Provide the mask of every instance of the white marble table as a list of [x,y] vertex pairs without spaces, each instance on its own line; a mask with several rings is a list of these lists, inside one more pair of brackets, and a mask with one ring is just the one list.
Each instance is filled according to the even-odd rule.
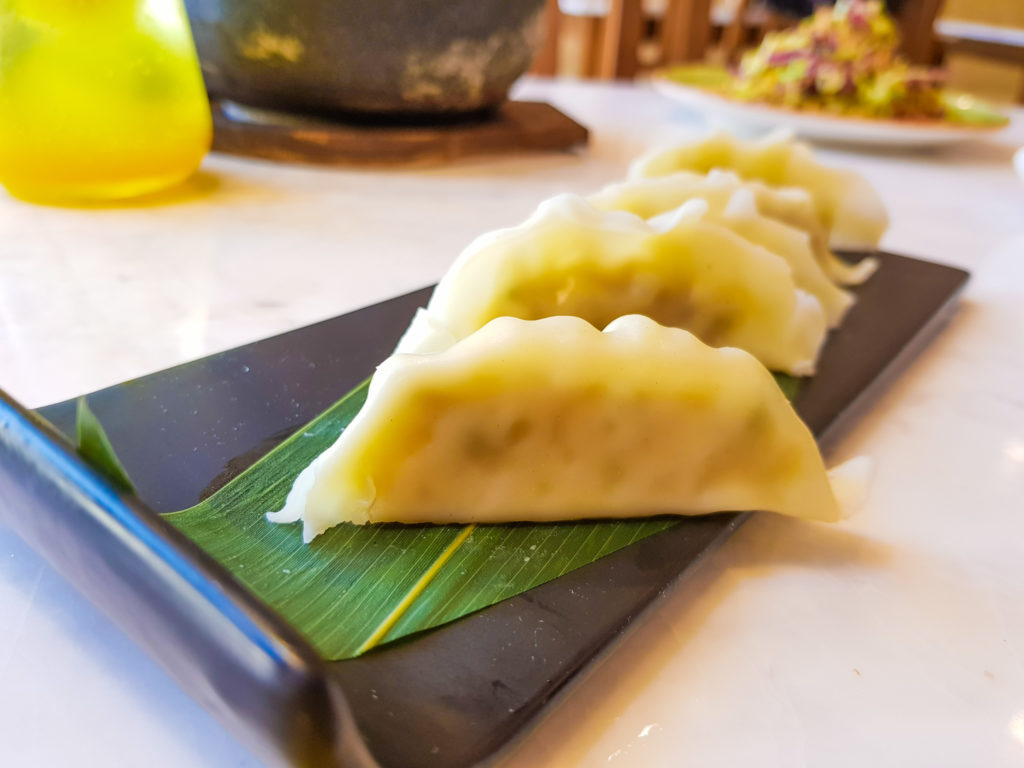
[[[885,247],[969,268],[975,275],[956,320],[875,404],[830,458],[869,454],[879,465],[869,504],[856,518],[832,527],[757,516],[691,578],[674,589],[558,702],[502,762],[503,768],[550,766],[1008,766],[1024,765],[1024,186],[1011,170],[1012,151],[1024,143],[1023,112],[1012,129],[998,139],[930,154],[827,154],[829,161],[861,170],[879,187],[894,219]],[[32,207],[0,196],[0,385],[30,406],[38,406],[339,313],[433,282],[470,238],[485,230],[518,222],[543,198],[560,191],[586,192],[621,175],[629,159],[647,145],[701,130],[695,117],[641,87],[536,83],[520,83],[520,95],[548,98],[593,129],[590,152],[474,161],[440,169],[393,172],[319,170],[211,157],[191,194],[163,206],[81,211]],[[0,766],[253,767],[259,763],[177,688],[161,669],[5,528],[0,528]]]

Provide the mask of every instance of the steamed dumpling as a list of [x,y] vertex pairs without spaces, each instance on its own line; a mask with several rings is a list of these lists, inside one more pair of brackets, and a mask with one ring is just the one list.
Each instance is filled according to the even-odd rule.
[[[698,198],[707,201],[713,214],[721,214],[735,193],[743,190],[754,197],[757,213],[806,233],[814,257],[827,277],[842,285],[856,285],[865,281],[877,268],[877,259],[867,257],[852,265],[840,259],[828,247],[828,234],[819,219],[810,195],[806,190],[795,187],[772,187],[760,181],[743,180],[733,171],[713,170],[705,175],[687,171],[676,172],[666,176],[634,179],[609,185],[587,199],[601,210],[624,210],[647,219],[675,209],[691,199]],[[837,296],[834,302],[843,303]]]
[[818,163],[807,145],[794,141],[786,134],[774,134],[758,140],[745,141],[720,131],[701,139],[644,155],[633,163],[629,174],[630,178],[660,177],[679,171],[707,172],[713,169],[732,169],[744,179],[756,179],[775,186],[792,186],[804,188],[811,194],[820,222],[830,233],[830,242],[836,249],[869,250],[875,249],[888,224],[888,217],[881,199],[868,181],[855,172],[828,167]]
[[[723,208],[707,219],[725,226],[745,239],[780,256],[790,265],[796,286],[815,296],[821,304],[825,312],[829,327],[837,327],[854,301],[852,294],[841,289],[824,274],[811,249],[809,239],[805,233],[759,214],[753,194],[745,189],[736,191]],[[661,214],[670,217],[674,213]]]
[[[757,190],[739,180],[734,174],[719,174],[712,177],[695,177],[677,180],[678,173],[669,177],[612,185],[589,198],[591,203],[604,210],[627,210],[645,218],[654,218],[658,215],[671,215],[677,206],[692,199],[700,199],[708,204],[707,219],[725,226],[751,242],[766,248],[784,258],[792,269],[796,285],[817,297],[825,311],[830,327],[837,327],[855,298],[831,281],[815,256],[808,233],[761,213]],[[645,188],[654,183],[663,187],[666,180],[682,182],[673,185],[679,204],[657,211],[658,206],[642,204],[650,201],[644,194]],[[655,192],[665,203],[670,196],[663,188]],[[764,188],[769,195],[774,191]]]
[[578,318],[556,317],[535,321],[499,318],[444,352],[432,355],[393,355],[378,368],[362,410],[335,443],[298,476],[282,510],[267,516],[275,523],[302,522],[305,541],[340,523],[478,523],[645,516],[666,513],[688,515],[733,510],[762,510],[828,522],[841,518],[841,499],[856,485],[857,466],[847,467],[835,492],[810,431],[800,420],[767,370],[748,354],[737,349],[708,347],[686,331],[662,327],[646,317],[618,318],[603,333]]
[[695,199],[668,217],[649,223],[626,212],[601,212],[574,195],[562,195],[543,203],[523,225],[481,236],[463,252],[440,282],[425,311],[420,312],[398,346],[398,352],[431,352],[443,349],[501,315],[533,320],[554,315],[575,315],[600,328],[623,314],[643,314],[665,325],[685,328],[713,346],[737,346],[750,352],[770,368],[799,375],[811,374],[828,326],[820,300],[796,286],[791,268],[781,257],[704,218],[708,204]]

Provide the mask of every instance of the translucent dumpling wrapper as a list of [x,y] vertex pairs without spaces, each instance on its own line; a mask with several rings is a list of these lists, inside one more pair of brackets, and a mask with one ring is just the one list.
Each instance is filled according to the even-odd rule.
[[626,314],[644,314],[664,325],[685,328],[713,346],[736,346],[749,351],[771,369],[799,375],[811,375],[827,330],[826,315],[818,298],[796,286],[792,269],[783,258],[704,218],[709,206],[701,200],[690,201],[669,216],[649,223],[630,213],[599,211],[576,195],[561,195],[543,203],[523,225],[482,235],[461,254],[439,284],[425,310],[418,313],[396,351],[417,353],[438,351],[466,337],[496,317],[509,316],[530,320],[557,315],[577,315],[599,328]]
[[775,133],[758,140],[745,141],[720,131],[704,138],[646,154],[634,162],[629,173],[630,178],[659,177],[679,171],[707,172],[713,169],[734,170],[741,178],[760,180],[770,185],[800,187],[810,192],[820,221],[829,232],[831,245],[837,249],[874,250],[888,226],[888,217],[881,199],[867,180],[856,172],[825,166],[816,161],[808,145],[794,141],[788,133]]
[[[780,256],[790,265],[796,286],[815,296],[822,305],[829,327],[837,327],[854,301],[853,295],[841,289],[827,277],[814,256],[808,236],[799,230],[763,216],[758,211],[753,193],[746,189],[735,191],[722,210],[715,209],[715,213],[708,220],[721,224],[745,239]],[[660,216],[671,217],[675,213],[669,212]]]
[[[711,213],[721,214],[735,193],[742,190],[753,195],[758,214],[806,233],[814,258],[828,278],[842,285],[856,285],[865,281],[877,267],[877,260],[869,257],[851,264],[837,257],[829,248],[827,232],[819,219],[810,195],[806,190],[795,187],[772,187],[760,181],[743,180],[733,171],[713,170],[706,174],[682,171],[659,177],[633,179],[609,185],[587,199],[599,209],[628,211],[646,219],[674,210],[691,199],[702,199],[708,202]],[[824,298],[825,303],[843,304],[848,302],[834,295],[832,302]]]
[[431,355],[393,355],[378,368],[363,408],[337,441],[298,476],[282,510],[267,515],[273,523],[302,522],[305,541],[340,523],[486,523],[709,513],[719,511],[761,510],[821,521],[838,521],[863,494],[865,466],[850,462],[834,470],[835,489],[813,438],[767,370],[755,358],[736,348],[711,349],[686,331],[661,326],[646,317],[632,316],[615,320],[603,332],[575,317],[555,317],[533,322],[501,317],[443,352]]
[[[723,225],[753,243],[762,246],[784,258],[793,270],[794,281],[798,287],[816,296],[824,308],[830,327],[837,327],[854,301],[853,295],[836,285],[826,274],[813,249],[811,237],[807,232],[761,213],[757,191],[741,181],[734,174],[716,174],[714,178],[692,176],[693,184],[677,185],[679,201],[677,206],[652,213],[658,206],[630,205],[639,195],[634,194],[639,188],[664,181],[655,179],[610,186],[587,199],[597,207],[606,210],[628,210],[644,218],[655,219],[659,216],[672,216],[675,208],[693,199],[700,199],[708,204],[707,220]],[[675,174],[665,179],[677,180]]]

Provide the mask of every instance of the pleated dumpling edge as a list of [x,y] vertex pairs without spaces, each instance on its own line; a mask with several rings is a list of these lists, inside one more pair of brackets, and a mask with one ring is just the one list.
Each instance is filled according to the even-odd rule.
[[759,180],[774,186],[804,188],[811,194],[821,223],[829,233],[831,246],[840,250],[867,251],[875,249],[889,224],[888,214],[878,193],[863,175],[850,170],[825,165],[816,160],[810,146],[793,140],[791,132],[778,131],[757,139],[742,140],[720,130],[692,140],[650,150],[639,157],[630,166],[628,178],[632,180],[664,176],[680,171],[704,173],[717,169],[732,170],[745,180]]
[[[469,523],[634,517],[668,513],[689,515],[721,511],[765,510],[802,518],[834,522],[844,513],[812,437],[765,367],[739,349],[707,347],[687,331],[664,327],[640,315],[620,318],[601,331],[577,318],[563,316],[534,321],[499,318],[440,354],[394,356],[381,365],[363,409],[334,444],[299,475],[283,509],[268,516],[274,522],[303,522],[306,541],[341,522]],[[843,498],[852,498],[850,472],[845,473]]]
[[736,346],[748,350],[771,368],[799,375],[811,374],[829,324],[820,299],[797,285],[791,265],[781,256],[745,239],[708,215],[707,201],[695,199],[650,222],[628,212],[599,210],[577,195],[561,195],[542,204],[522,225],[486,234],[467,246],[441,280],[424,312],[419,312],[397,348],[398,352],[433,352],[475,331],[500,315],[533,320],[554,315],[578,315],[600,329],[622,314],[643,314],[664,325],[685,328],[713,346]]

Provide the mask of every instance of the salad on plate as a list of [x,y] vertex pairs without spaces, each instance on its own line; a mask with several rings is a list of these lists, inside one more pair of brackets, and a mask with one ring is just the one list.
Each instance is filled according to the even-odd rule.
[[946,90],[944,70],[911,65],[901,54],[899,27],[880,0],[838,0],[834,7],[822,6],[793,28],[767,34],[759,46],[745,55],[736,71],[705,65],[678,66],[661,72],[658,80],[671,86],[679,86],[745,107],[775,109],[825,118],[859,118],[874,122],[909,125],[950,125],[983,128],[1002,128],[1008,121],[1004,114],[972,96]]
[[944,117],[942,90],[944,74],[941,70],[911,66],[899,54],[899,30],[880,0],[840,0],[834,8],[823,6],[793,29],[768,34],[760,46],[746,55],[733,82],[732,94],[737,98],[795,108],[809,108],[860,116],[931,119]]

